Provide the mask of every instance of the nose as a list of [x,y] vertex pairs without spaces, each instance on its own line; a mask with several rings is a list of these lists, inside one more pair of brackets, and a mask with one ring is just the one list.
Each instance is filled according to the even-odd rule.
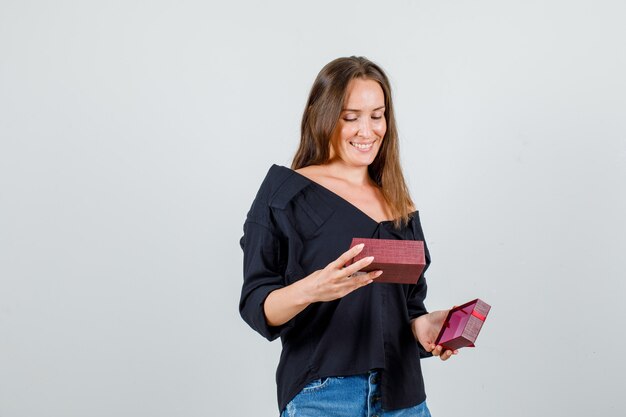
[[370,138],[372,134],[373,129],[372,125],[372,121],[369,117],[365,117],[360,119],[358,132],[356,133],[360,136],[366,138]]

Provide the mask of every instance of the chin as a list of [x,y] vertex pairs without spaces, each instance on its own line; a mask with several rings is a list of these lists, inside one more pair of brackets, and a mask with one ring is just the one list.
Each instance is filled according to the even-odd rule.
[[360,167],[367,167],[372,164],[375,159],[375,155],[374,157],[365,159],[351,158],[342,158],[344,161],[350,165]]
[[367,155],[356,155],[352,154],[347,158],[342,158],[346,161],[350,161],[353,165],[362,166],[368,166],[372,164],[376,157],[378,153],[378,149],[370,151]]

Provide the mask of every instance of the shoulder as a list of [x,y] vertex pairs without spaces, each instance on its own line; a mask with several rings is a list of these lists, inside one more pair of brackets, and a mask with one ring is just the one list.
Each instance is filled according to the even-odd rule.
[[268,171],[258,191],[247,217],[251,220],[266,224],[270,222],[270,213],[272,208],[284,209],[293,198],[297,194],[310,185],[311,181],[306,177],[286,167],[278,165],[272,165]]
[[318,165],[311,165],[294,170],[298,174],[303,176],[313,181],[320,182],[320,180],[324,178],[325,171],[323,167]]
[[420,217],[420,213],[418,210],[414,210],[413,212],[409,214],[409,220],[410,226],[413,230],[415,240],[424,240],[424,234],[422,226]]
[[274,164],[269,169],[258,190],[255,200],[260,200],[269,203],[278,190],[293,176],[294,172],[290,169],[286,167]]

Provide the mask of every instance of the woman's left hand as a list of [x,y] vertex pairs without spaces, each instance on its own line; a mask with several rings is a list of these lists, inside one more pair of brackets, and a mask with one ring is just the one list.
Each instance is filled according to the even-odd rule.
[[454,355],[458,354],[458,350],[444,350],[441,345],[435,345],[435,342],[439,333],[448,314],[449,310],[439,310],[423,315],[415,319],[411,323],[412,331],[417,341],[422,344],[422,345],[427,352],[431,352],[435,356],[439,356],[442,361],[449,359],[454,353]]

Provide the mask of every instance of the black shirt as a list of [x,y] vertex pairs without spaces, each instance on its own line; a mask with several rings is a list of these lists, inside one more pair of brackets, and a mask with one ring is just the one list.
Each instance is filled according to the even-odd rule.
[[[326,188],[289,168],[273,165],[268,172],[248,213],[240,243],[244,253],[244,279],[239,308],[243,319],[254,329],[269,340],[281,337],[283,347],[277,371],[279,411],[311,380],[324,377],[362,374],[374,369],[381,369],[382,407],[391,410],[415,406],[426,399],[420,365],[420,354],[427,356],[413,336],[409,321],[428,312],[423,303],[427,290],[426,280],[422,275],[416,285],[373,283],[334,301],[313,303],[286,324],[276,327],[268,326],[263,311],[263,303],[270,292],[290,284],[328,265],[348,249],[353,237],[413,240],[425,240],[417,212],[412,213],[409,223],[404,228],[396,229],[391,221],[377,222],[343,198]],[[427,268],[431,260],[425,245]]]

